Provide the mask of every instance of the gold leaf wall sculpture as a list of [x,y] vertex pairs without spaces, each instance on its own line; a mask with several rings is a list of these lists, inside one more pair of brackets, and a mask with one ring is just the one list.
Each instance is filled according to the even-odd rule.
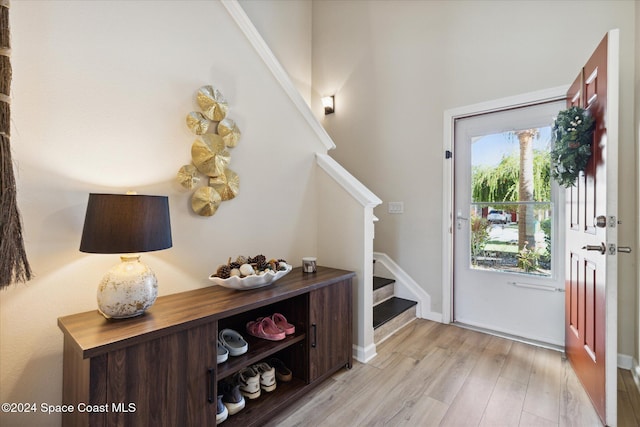
[[221,92],[211,86],[203,86],[196,92],[196,101],[202,112],[193,111],[187,114],[186,121],[187,126],[194,134],[200,136],[192,143],[191,150],[192,164],[184,165],[178,171],[177,178],[180,185],[189,190],[193,189],[200,180],[199,173],[209,178],[206,186],[197,188],[192,196],[191,206],[195,213],[202,216],[211,216],[215,214],[221,202],[235,198],[239,190],[239,177],[235,172],[228,168],[231,158],[230,149],[237,145],[241,135],[239,128],[233,120],[226,117],[228,110],[228,104]]

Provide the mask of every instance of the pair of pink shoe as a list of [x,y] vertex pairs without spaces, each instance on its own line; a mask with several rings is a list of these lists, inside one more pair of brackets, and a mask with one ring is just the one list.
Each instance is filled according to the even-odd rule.
[[276,313],[269,317],[259,318],[255,321],[251,321],[247,323],[246,328],[249,334],[256,337],[274,341],[277,341],[285,339],[286,335],[291,335],[295,333],[295,326],[289,323],[283,315],[279,313]]

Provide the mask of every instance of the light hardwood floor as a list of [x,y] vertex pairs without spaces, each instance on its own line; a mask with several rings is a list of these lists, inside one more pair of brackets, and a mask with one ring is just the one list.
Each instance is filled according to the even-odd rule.
[[[496,426],[602,426],[598,418],[569,363],[562,359],[561,353],[457,327],[418,319],[378,346],[378,355],[366,365],[356,362],[351,370],[341,370],[273,420],[269,426]],[[628,371],[619,371],[619,426],[640,426],[640,397]]]

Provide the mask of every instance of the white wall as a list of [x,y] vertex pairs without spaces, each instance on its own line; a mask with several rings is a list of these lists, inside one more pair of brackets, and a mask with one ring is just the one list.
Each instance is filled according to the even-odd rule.
[[276,57],[286,70],[294,84],[305,100],[309,105],[311,100],[311,46],[312,4],[311,0],[240,0],[240,4]]
[[[442,114],[448,109],[569,84],[607,31],[613,28],[621,29],[621,107],[620,182],[628,196],[621,200],[619,236],[637,236],[637,183],[627,178],[635,175],[637,164],[634,140],[634,104],[633,89],[634,67],[635,3],[630,1],[473,1],[318,1],[313,2],[313,103],[322,95],[336,93],[336,112],[322,122],[338,147],[329,153],[385,202],[374,211],[380,219],[376,226],[375,250],[389,255],[430,294],[435,312],[441,312],[442,218]],[[620,257],[619,351],[628,355],[635,353],[636,325],[636,266],[633,257]],[[404,201],[405,214],[389,216],[386,203],[391,201]],[[635,244],[621,239],[620,245]]]
[[[36,278],[29,283],[15,285],[0,293],[0,402],[60,403],[62,387],[62,335],[56,324],[58,316],[96,309],[95,294],[98,281],[118,257],[80,253],[78,249],[88,192],[123,192],[132,188],[141,193],[169,195],[174,246],[168,250],[143,255],[143,259],[157,272],[161,296],[210,285],[207,276],[231,255],[260,253],[286,258],[294,265],[317,248],[316,216],[315,152],[326,149],[300,115],[219,2],[185,1],[144,1],[136,2],[20,1],[11,3],[14,78],[12,96],[12,146],[16,163],[19,203],[23,219],[26,247]],[[214,84],[226,95],[230,106],[229,116],[237,122],[243,133],[239,146],[232,150],[231,166],[240,176],[240,193],[236,199],[223,203],[215,216],[206,219],[190,212],[190,194],[175,183],[177,169],[190,160],[190,147],[194,137],[185,126],[185,114],[195,109],[194,92],[204,84]],[[0,414],[1,425],[60,425],[60,416]]]
[[[635,123],[636,135],[635,133],[637,165],[640,165],[640,55],[637,53],[640,48],[640,6],[636,4],[635,13],[635,20],[636,24],[635,31],[635,46],[634,51],[636,52],[635,59]],[[635,323],[636,327],[635,334],[635,353],[633,354],[636,374],[640,379],[640,279],[640,230],[637,230],[637,235],[635,247],[635,255],[637,274],[635,285],[636,293],[636,316]],[[638,209],[636,213],[636,223],[640,225],[640,197],[637,196]],[[636,181],[640,190],[640,174],[636,167]]]
[[317,156],[322,172],[318,172],[318,255],[324,264],[356,272],[356,277],[353,281],[353,331],[354,357],[361,362],[366,362],[376,355],[373,325],[373,271],[374,207],[380,204],[381,200],[358,182],[352,175],[327,154]]

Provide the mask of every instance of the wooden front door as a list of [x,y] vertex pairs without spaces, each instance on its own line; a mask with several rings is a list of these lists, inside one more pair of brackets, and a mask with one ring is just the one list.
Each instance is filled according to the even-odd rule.
[[[596,124],[592,145],[592,153],[585,171],[580,174],[574,186],[567,190],[566,259],[566,302],[565,335],[567,356],[604,424],[615,425],[616,413],[616,373],[617,351],[616,347],[617,309],[616,291],[617,283],[615,255],[617,216],[617,90],[617,64],[610,61],[611,55],[617,59],[617,31],[606,35],[567,92],[567,105],[585,107],[594,117]],[[612,45],[616,52],[610,52]]]

